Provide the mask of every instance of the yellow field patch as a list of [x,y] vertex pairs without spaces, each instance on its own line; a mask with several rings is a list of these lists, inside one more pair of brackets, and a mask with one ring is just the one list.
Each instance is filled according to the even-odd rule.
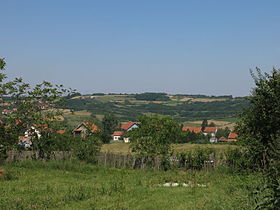
[[[237,148],[239,147],[235,145],[208,144],[191,144],[185,143],[187,144],[173,144],[172,146],[174,150],[175,153],[180,152],[188,151],[193,150],[197,148],[211,148],[215,149],[218,153],[224,151],[228,149],[232,149]],[[121,142],[115,142],[117,143],[106,144],[102,145],[101,151],[104,152],[108,152],[118,154],[127,154],[131,153],[130,146],[130,144]]]

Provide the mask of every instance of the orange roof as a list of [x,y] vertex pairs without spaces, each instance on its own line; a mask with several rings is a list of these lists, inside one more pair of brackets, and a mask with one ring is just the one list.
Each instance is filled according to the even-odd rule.
[[125,132],[123,131],[114,131],[113,136],[120,136],[124,135]]
[[206,127],[203,132],[208,133],[215,133],[217,129],[216,127]]
[[236,139],[227,139],[228,142],[237,141]]
[[220,137],[222,138],[219,138],[219,142],[220,141],[224,142],[228,140],[224,137]]
[[32,124],[34,127],[39,128],[43,130],[47,130],[51,131],[52,129],[49,128],[47,124]]
[[67,131],[63,130],[59,130],[55,132],[59,134],[63,134]]
[[199,133],[201,132],[201,128],[199,127],[188,126],[184,126],[183,128],[182,126],[182,131],[187,131],[188,130],[192,132]]
[[238,134],[236,133],[230,133],[228,137],[228,139],[236,139],[238,136]]
[[127,130],[135,124],[137,123],[135,122],[130,121],[126,123],[121,125],[121,129],[123,130]]
[[94,124],[86,121],[82,123],[84,124],[84,125],[89,128],[92,132],[96,132],[99,131],[99,127],[98,129],[97,125]]

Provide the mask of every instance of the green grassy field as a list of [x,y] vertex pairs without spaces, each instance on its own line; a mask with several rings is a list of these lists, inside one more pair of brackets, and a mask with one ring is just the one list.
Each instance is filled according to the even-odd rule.
[[[220,171],[204,172],[205,171],[193,172],[187,172],[182,170],[170,171],[165,172],[161,171],[145,170],[111,169],[94,166],[77,162],[52,162],[26,161],[24,162],[12,163],[0,166],[8,172],[5,179],[0,178],[0,209],[108,209],[219,209],[252,209],[254,205],[250,192],[260,179],[258,175],[254,174],[248,175],[234,175]],[[177,186],[179,187],[164,187],[159,185],[168,182],[189,183],[189,187]]]

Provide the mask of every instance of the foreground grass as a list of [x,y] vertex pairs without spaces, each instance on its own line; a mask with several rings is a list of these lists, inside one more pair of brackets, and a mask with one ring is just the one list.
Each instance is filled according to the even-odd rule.
[[[5,179],[0,179],[0,209],[44,209],[48,208],[59,209],[253,209],[253,202],[249,195],[259,179],[258,175],[233,175],[219,171],[205,172],[187,172],[182,170],[170,171],[165,172],[161,171],[145,170],[111,169],[94,166],[77,162],[52,162],[27,161],[0,166],[8,172]],[[163,187],[157,185],[169,182],[189,183],[191,187]],[[199,187],[198,184],[206,185],[206,187]]]
[[[205,149],[206,148],[210,148],[214,149],[217,153],[227,151],[225,150],[237,148],[239,147],[235,145],[225,144],[191,144],[187,143],[185,144],[173,144],[172,146],[175,153],[179,152],[183,152],[187,151],[194,150],[197,148],[201,148]],[[101,150],[103,152],[108,152],[120,154],[129,154],[130,152],[130,144],[125,143],[121,142],[114,142],[116,143],[107,144],[103,144]]]

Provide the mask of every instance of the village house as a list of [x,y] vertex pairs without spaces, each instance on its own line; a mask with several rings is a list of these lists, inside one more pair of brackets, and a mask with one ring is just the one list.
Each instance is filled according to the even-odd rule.
[[[27,148],[31,146],[32,146],[32,141],[35,137],[36,138],[40,139],[42,136],[41,132],[43,131],[47,131],[54,132],[54,131],[53,129],[49,128],[47,124],[39,125],[35,124],[31,126],[29,126],[31,127],[24,132],[24,136],[19,136],[18,139],[19,140],[18,143],[19,145]],[[55,131],[57,134],[63,134],[67,131],[65,130],[59,130]]]
[[75,135],[82,137],[80,138],[84,138],[86,137],[92,133],[95,133],[99,131],[99,128],[94,124],[86,121],[81,123],[76,127],[76,128],[72,130],[72,134]]
[[122,136],[126,133],[123,131],[114,131],[113,135],[113,139],[114,141],[118,141],[121,140]]
[[231,132],[228,137],[227,141],[231,141],[232,142],[233,141],[237,141],[238,135],[237,133]]
[[215,138],[217,131],[218,130],[217,127],[206,127],[203,131],[203,133],[205,136],[210,135],[211,138]]
[[133,129],[137,128],[139,127],[137,123],[135,122],[130,121],[121,125],[121,130],[119,131],[115,131],[113,134],[113,141],[117,141],[122,140],[126,143],[129,143],[130,141],[128,137],[125,137],[125,133],[126,134]]
[[135,122],[130,121],[121,125],[121,130],[126,131],[124,132],[128,132],[135,128],[138,128],[139,127],[137,123]]
[[182,131],[188,131],[196,133],[202,133],[206,136],[210,136],[210,140],[208,140],[212,143],[216,143],[217,141],[216,137],[216,133],[218,129],[215,127],[206,127],[203,132],[201,127],[191,126],[184,126],[183,128],[182,126]]

